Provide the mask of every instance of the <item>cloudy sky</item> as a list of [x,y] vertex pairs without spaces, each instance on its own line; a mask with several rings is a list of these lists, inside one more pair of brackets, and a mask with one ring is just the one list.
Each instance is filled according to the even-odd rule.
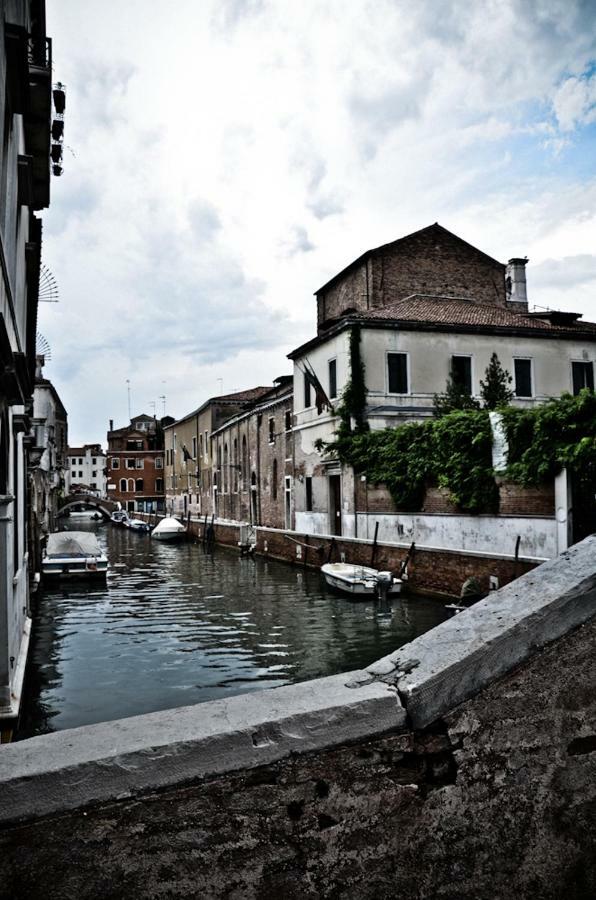
[[593,0],[306,0],[176,0],[176,4],[148,0],[47,0],[48,31],[53,37],[54,77],[67,85],[64,175],[52,183],[52,206],[44,215],[44,259],[60,286],[60,303],[41,305],[39,327],[52,349],[47,369],[69,411],[70,444],[104,440],[109,418],[119,427],[128,421],[128,378],[133,414],[163,412],[180,417],[214,394],[267,383],[291,369],[285,353],[315,333],[315,289],[362,252],[437,221],[499,260],[527,254],[530,304],[575,310],[596,321],[596,7]]

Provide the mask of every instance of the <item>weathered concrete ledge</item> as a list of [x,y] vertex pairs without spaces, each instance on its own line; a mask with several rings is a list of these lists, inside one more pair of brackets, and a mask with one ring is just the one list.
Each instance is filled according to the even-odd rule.
[[357,676],[356,683],[366,683],[366,677],[374,677],[396,685],[414,729],[425,727],[531,656],[536,649],[555,640],[596,615],[596,535],[593,535],[551,560],[405,646],[368,667],[365,675]]
[[3,746],[0,750],[0,823],[17,822],[142,793],[212,775],[269,764],[288,756],[405,730],[406,716],[394,687],[381,683],[368,684],[355,691],[344,686],[355,672],[156,713],[67,730]]

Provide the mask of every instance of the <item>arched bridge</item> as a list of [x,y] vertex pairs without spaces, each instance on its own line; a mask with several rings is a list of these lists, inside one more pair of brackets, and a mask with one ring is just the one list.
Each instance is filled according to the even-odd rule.
[[120,508],[117,502],[98,497],[92,494],[82,493],[73,494],[67,495],[60,500],[59,507],[58,516],[62,516],[69,510],[80,506],[95,509],[105,516],[104,517],[109,518],[113,512]]

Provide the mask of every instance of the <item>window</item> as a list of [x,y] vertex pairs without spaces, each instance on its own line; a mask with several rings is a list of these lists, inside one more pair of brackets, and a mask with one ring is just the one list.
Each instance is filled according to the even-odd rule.
[[272,469],[272,480],[271,491],[273,500],[277,500],[277,496],[278,488],[277,484],[278,476],[278,466],[277,461],[278,460],[274,459]]
[[128,439],[126,443],[126,449],[130,451],[139,451],[143,450],[143,440]]
[[451,361],[451,377],[454,384],[470,396],[472,392],[472,383],[471,366],[472,360],[470,356],[452,356]]
[[157,493],[159,493],[163,492],[163,479],[161,478],[156,478],[155,481],[155,489]]
[[312,511],[313,509],[312,481],[312,477],[308,476],[305,479],[305,501],[306,511]]
[[173,435],[173,454],[177,453],[176,452],[177,446],[177,436],[175,432]]
[[222,476],[223,492],[227,493],[229,489],[229,469],[228,450],[228,446],[225,442],[223,452],[223,474]]
[[238,487],[239,477],[238,473],[239,469],[238,462],[238,442],[237,438],[234,438],[233,445],[232,469],[233,475],[233,488],[234,492],[238,492]]
[[138,478],[135,482],[135,491],[138,492],[143,492],[144,488],[144,481],[142,478]]
[[408,394],[407,354],[403,353],[387,353],[388,380],[388,392],[394,394]]
[[197,439],[195,435],[192,439],[192,454],[193,460],[197,460]]
[[83,472],[81,471],[79,471],[78,475],[79,479],[82,479],[83,477]]
[[121,480],[120,478],[120,492],[125,493],[123,492],[127,492],[127,483],[126,479],[122,478]]
[[304,377],[304,409],[311,407],[311,385],[306,375]]
[[201,457],[203,457],[204,453],[203,435],[201,434],[199,437],[199,452]]
[[580,390],[584,388],[588,388],[594,391],[594,385],[593,362],[580,362],[572,361],[572,371],[573,393],[575,395],[579,394]]
[[162,469],[163,467],[163,458],[159,457],[155,459],[155,468],[158,469]]
[[128,479],[128,492],[134,492],[135,488],[135,483],[133,479]]
[[96,458],[92,458],[92,465],[95,466],[97,465],[97,460]]
[[97,489],[97,483],[95,482],[91,482],[90,487],[90,488],[94,490]]
[[84,459],[80,458],[78,460],[78,465],[81,466],[83,465],[83,460]]
[[285,413],[285,430],[286,432],[291,430],[292,428],[292,414],[291,410],[287,410]]
[[204,454],[205,462],[208,462],[209,448],[208,431],[204,431]]
[[144,459],[142,458],[136,458],[135,461],[135,468],[138,469],[143,469],[144,467]]
[[336,359],[331,359],[328,364],[329,386],[329,399],[333,399],[337,397],[337,370]]
[[120,463],[119,459],[113,458],[111,460],[111,468],[114,469],[119,469],[120,467]]
[[248,455],[247,446],[246,435],[243,435],[242,440],[242,471],[241,471],[244,490],[246,488],[248,480]]
[[126,468],[129,469],[135,469],[136,467],[136,463],[134,458],[127,458],[126,461]]
[[514,359],[514,392],[516,397],[533,397],[532,384],[532,367],[530,359]]
[[97,476],[97,472],[98,471],[94,470],[92,472],[92,478],[96,478]]
[[268,422],[269,432],[269,443],[271,444],[275,442],[275,421],[273,417],[270,417]]

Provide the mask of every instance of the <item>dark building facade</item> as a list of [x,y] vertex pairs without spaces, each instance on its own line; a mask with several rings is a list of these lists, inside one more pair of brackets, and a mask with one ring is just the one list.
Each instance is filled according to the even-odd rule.
[[107,495],[110,500],[119,501],[124,509],[130,512],[154,512],[163,510],[165,493],[164,476],[164,450],[163,427],[171,421],[168,417],[159,420],[144,414],[131,419],[129,426],[114,430],[111,426],[107,434]]

